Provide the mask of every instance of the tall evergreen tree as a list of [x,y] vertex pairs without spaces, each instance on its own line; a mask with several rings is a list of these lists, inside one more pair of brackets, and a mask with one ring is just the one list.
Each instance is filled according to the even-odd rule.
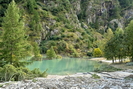
[[3,20],[2,27],[4,31],[3,32],[1,46],[0,51],[1,51],[0,55],[1,65],[5,65],[6,63],[11,64],[17,67],[20,66],[24,66],[25,64],[23,63],[26,63],[20,60],[21,59],[22,59],[26,57],[29,53],[30,52],[29,50],[31,46],[29,44],[27,40],[27,38],[25,34],[23,19],[22,21],[21,16],[19,10],[19,9],[16,4],[14,0],[9,4],[9,5],[6,11],[5,16]]
[[118,28],[115,32],[115,35],[106,43],[104,51],[104,56],[108,59],[112,60],[113,64],[114,62],[114,60],[118,58],[120,62],[124,61],[122,59],[126,57],[125,53],[126,55],[126,47],[124,43],[124,31],[122,29]]
[[125,33],[126,34],[125,39],[127,47],[128,53],[127,57],[128,56],[131,57],[131,61],[133,62],[133,19],[128,25],[126,28]]
[[112,60],[112,63],[114,63],[115,53],[116,55],[115,46],[115,42],[113,41],[115,41],[114,37],[110,39],[106,44],[104,50],[104,57],[108,59],[106,60]]
[[116,56],[119,60],[119,62],[123,62],[122,58],[123,60],[126,56],[125,53],[126,55],[126,51],[124,41],[124,33],[123,29],[119,28],[117,28],[115,32],[114,38],[115,40],[114,39],[115,44],[115,48],[116,54],[115,53]]

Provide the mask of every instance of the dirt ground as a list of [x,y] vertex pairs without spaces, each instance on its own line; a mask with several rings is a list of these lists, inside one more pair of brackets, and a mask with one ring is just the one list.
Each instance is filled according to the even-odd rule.
[[128,69],[133,69],[133,66],[128,66],[124,63],[122,64],[109,64],[112,66],[116,68],[127,70]]
[[100,61],[108,63],[112,66],[116,68],[127,70],[128,69],[133,69],[133,66],[127,66],[126,63],[120,63],[112,64],[112,61],[110,60],[106,60],[106,59],[102,57],[100,58],[93,58],[90,60]]

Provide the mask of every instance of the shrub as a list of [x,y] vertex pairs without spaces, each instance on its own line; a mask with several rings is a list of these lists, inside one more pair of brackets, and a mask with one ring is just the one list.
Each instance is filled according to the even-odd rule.
[[80,57],[80,53],[78,53],[76,49],[75,49],[71,44],[69,48],[70,50],[71,55],[72,53],[72,57]]
[[6,81],[11,80],[14,74],[15,75],[17,73],[16,68],[12,65],[8,64],[4,66],[2,70],[1,68],[1,78],[3,75],[3,79]]
[[57,57],[57,56],[53,48],[53,46],[51,46],[51,47],[48,51],[47,49],[46,55],[48,59],[52,59]]
[[80,46],[77,42],[74,46],[76,49],[80,48]]
[[47,72],[46,74],[47,69],[46,71],[42,72],[38,69],[33,69],[35,70],[31,71],[27,68],[23,67],[17,67],[17,68],[10,64],[6,64],[3,68],[1,66],[0,69],[0,77],[1,81],[18,81],[26,79],[31,79],[37,77],[46,77],[47,76]]
[[127,66],[133,66],[133,62],[128,62],[130,63],[126,63]]
[[92,57],[92,52],[88,51],[87,54],[87,56]]
[[80,55],[78,52],[74,52],[72,56],[77,58],[81,56]]
[[35,68],[35,69],[31,71],[31,73],[32,77],[31,75],[32,78],[39,77],[47,77],[47,72],[46,74],[47,70],[47,69],[43,72],[40,71],[39,68]]
[[101,77],[96,74],[92,74],[92,78],[97,79],[98,79],[100,78]]
[[110,72],[119,71],[123,69],[119,69],[109,65],[105,65],[104,63],[104,65],[100,67],[95,69],[94,72]]
[[93,56],[96,57],[100,57],[104,54],[102,52],[99,48],[95,48],[93,52]]
[[67,47],[68,44],[64,41],[59,41],[57,45],[58,45],[58,51],[65,51]]
[[62,56],[61,55],[57,55],[56,59],[57,58],[58,59],[62,59]]

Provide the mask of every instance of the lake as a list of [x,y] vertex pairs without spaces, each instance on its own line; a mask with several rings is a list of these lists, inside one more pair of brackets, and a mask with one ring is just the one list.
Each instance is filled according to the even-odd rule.
[[35,68],[39,68],[42,72],[46,70],[47,69],[48,69],[47,73],[49,74],[58,75],[75,74],[73,73],[90,72],[95,70],[93,69],[100,68],[102,65],[102,63],[98,63],[98,62],[87,59],[75,58],[64,58],[61,60],[59,59],[49,60],[35,61],[31,64],[26,67],[29,68],[31,70],[33,70]]

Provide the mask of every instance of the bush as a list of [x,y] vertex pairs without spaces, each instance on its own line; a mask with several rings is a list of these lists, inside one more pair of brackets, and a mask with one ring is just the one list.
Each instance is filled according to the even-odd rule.
[[17,72],[16,68],[12,65],[6,64],[8,65],[6,65],[2,68],[1,69],[1,76],[5,82],[6,81],[11,80],[13,78],[13,74],[14,76]]
[[30,60],[41,61],[43,56],[40,54],[37,55],[31,58],[33,59]]
[[71,50],[72,56],[73,57],[80,57],[80,53],[78,53],[76,49],[71,45],[69,49]]
[[53,46],[51,46],[51,47],[48,51],[47,49],[46,55],[48,59],[52,59],[57,57],[57,56],[53,48]]
[[98,48],[95,48],[93,54],[94,57],[101,57],[103,55],[102,51]]
[[98,79],[100,78],[101,77],[96,74],[92,74],[92,78],[97,79]]
[[61,55],[57,55],[56,59],[57,58],[58,59],[62,59],[62,56]]
[[17,67],[17,68],[12,65],[8,64],[6,65],[2,68],[1,66],[0,69],[0,77],[1,81],[18,81],[26,79],[31,79],[37,77],[46,77],[47,76],[47,72],[46,74],[47,69],[46,71],[42,72],[41,73],[39,69],[35,69],[32,71],[31,72],[28,68],[22,67]]
[[77,58],[81,56],[80,55],[78,52],[74,52],[72,56]]
[[126,63],[127,66],[133,66],[133,62],[128,62],[130,63]]
[[104,65],[103,67],[97,68],[93,71],[96,72],[109,72],[120,71],[121,69],[116,68],[109,65]]
[[92,57],[92,52],[88,51],[87,54],[87,56]]
[[77,49],[81,47],[80,46],[77,42],[74,46],[76,50]]

